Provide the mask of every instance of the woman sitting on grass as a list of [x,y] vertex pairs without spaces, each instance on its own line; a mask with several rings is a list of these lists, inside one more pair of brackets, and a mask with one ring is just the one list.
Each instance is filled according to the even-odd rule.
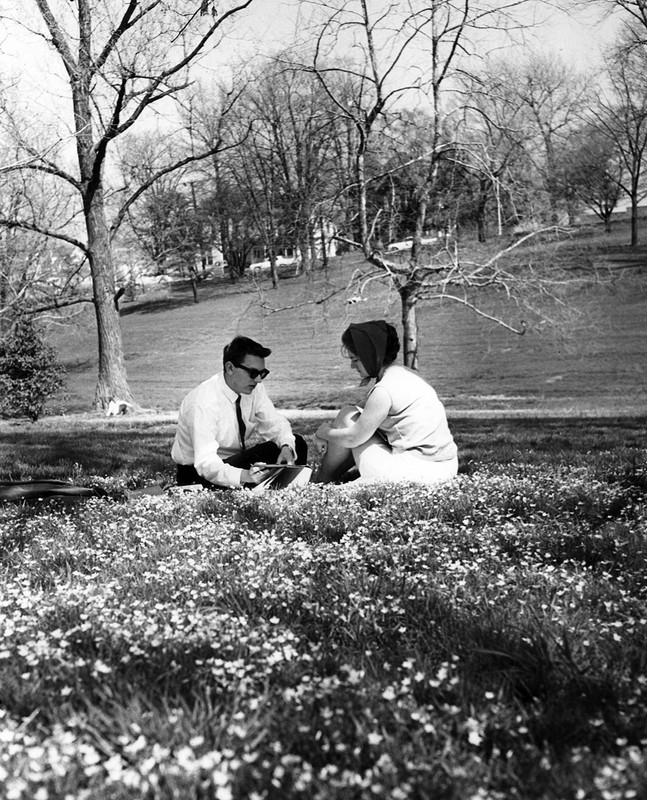
[[339,481],[347,470],[356,463],[362,482],[385,481],[412,481],[427,484],[443,482],[456,476],[458,466],[456,446],[448,427],[444,408],[433,388],[414,371],[394,363],[400,346],[396,328],[382,320],[350,325],[342,336],[343,351],[362,378],[360,385],[365,385],[375,378],[375,383],[361,406],[344,406],[332,424],[324,423],[318,429],[316,435],[328,443],[316,481],[324,483]]

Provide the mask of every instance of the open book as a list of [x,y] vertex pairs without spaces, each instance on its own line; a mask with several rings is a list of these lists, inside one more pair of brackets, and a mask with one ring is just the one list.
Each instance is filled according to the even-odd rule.
[[288,486],[301,486],[305,485],[309,482],[312,475],[312,469],[306,466],[283,464],[256,464],[256,465],[271,470],[269,476],[250,490],[254,493],[262,493],[267,490],[277,490],[285,488]]

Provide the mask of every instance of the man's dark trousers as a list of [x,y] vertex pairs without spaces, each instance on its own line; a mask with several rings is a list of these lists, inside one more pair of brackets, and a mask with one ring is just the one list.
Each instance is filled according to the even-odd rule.
[[[272,442],[263,442],[223,460],[224,462],[232,466],[243,469],[248,469],[255,463],[276,463],[280,452],[279,446]],[[209,489],[221,489],[229,487],[219,486],[211,483],[198,474],[193,465],[177,465],[177,484],[181,486],[198,484]],[[295,434],[296,464],[304,466],[307,462],[307,445],[303,437]]]

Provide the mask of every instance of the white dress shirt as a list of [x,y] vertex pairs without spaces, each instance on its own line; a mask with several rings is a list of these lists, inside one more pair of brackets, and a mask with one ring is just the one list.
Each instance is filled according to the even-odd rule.
[[[216,374],[188,393],[181,403],[177,429],[171,453],[172,458],[176,464],[193,464],[198,474],[212,483],[227,486],[238,486],[241,482],[242,469],[223,463],[224,459],[241,452],[241,448],[235,404],[238,395],[229,388],[221,374]],[[295,451],[295,439],[288,420],[277,412],[263,385],[259,383],[250,395],[241,394],[241,411],[246,428],[245,443],[248,448],[262,441],[273,441],[280,447],[287,444]]]

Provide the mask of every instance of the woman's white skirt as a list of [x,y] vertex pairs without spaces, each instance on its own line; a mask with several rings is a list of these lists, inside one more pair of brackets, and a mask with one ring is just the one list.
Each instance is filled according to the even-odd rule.
[[458,457],[443,461],[437,461],[407,452],[397,452],[393,450],[385,443],[372,442],[353,450],[355,461],[360,473],[360,481],[365,482],[372,482],[409,481],[427,484],[433,484],[448,481],[457,476],[458,466]]

